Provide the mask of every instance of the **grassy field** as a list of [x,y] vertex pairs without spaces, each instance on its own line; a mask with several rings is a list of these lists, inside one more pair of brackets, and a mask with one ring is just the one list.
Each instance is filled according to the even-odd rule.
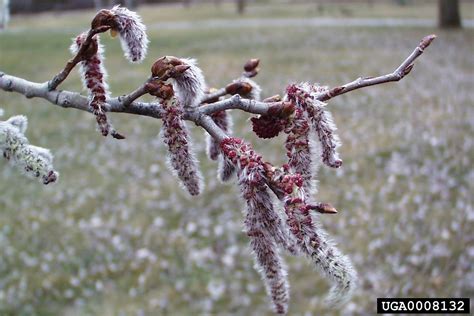
[[[340,210],[339,215],[321,218],[323,225],[353,261],[360,275],[360,287],[351,303],[340,310],[329,310],[321,303],[328,286],[304,258],[287,257],[291,286],[290,315],[358,315],[375,313],[376,297],[474,297],[474,224],[474,139],[474,62],[472,55],[474,32],[469,30],[443,32],[426,28],[301,28],[284,26],[225,30],[150,30],[151,46],[147,60],[139,66],[126,64],[117,40],[104,36],[111,89],[116,96],[130,91],[148,77],[150,64],[161,55],[192,56],[198,59],[210,85],[220,87],[239,75],[244,61],[251,57],[262,58],[261,73],[257,78],[266,96],[282,93],[289,82],[307,81],[336,85],[359,77],[391,72],[418,43],[424,35],[437,32],[439,37],[417,63],[412,73],[400,83],[370,88],[337,98],[329,104],[344,145],[340,149],[345,166],[340,170],[321,169],[318,199],[330,202]],[[206,188],[199,198],[191,199],[182,191],[165,166],[165,150],[158,136],[161,122],[148,118],[111,114],[114,125],[128,137],[122,141],[103,139],[95,129],[95,119],[86,113],[62,109],[42,101],[0,91],[0,105],[6,115],[25,114],[29,119],[28,137],[32,143],[50,148],[55,155],[55,166],[61,172],[60,183],[45,187],[20,176],[0,160],[0,315],[270,315],[267,299],[242,230],[241,202],[234,184],[221,185],[216,179],[216,165],[205,157],[203,132],[192,126],[194,138],[206,180]],[[0,71],[37,81],[46,81],[63,66],[69,55],[70,38],[87,25],[93,13],[87,12],[14,18],[11,30],[0,34]],[[272,141],[257,140],[247,122],[249,115],[234,111],[236,135],[249,139],[266,158],[276,164],[284,163],[283,138]],[[210,18],[210,12],[197,7],[187,12],[175,7],[141,9],[146,22]],[[296,8],[285,10],[277,5],[266,11],[269,16],[299,16]],[[81,84],[75,72],[64,84],[63,89],[80,90]],[[223,6],[224,17],[235,19],[228,6]],[[360,10],[360,15],[376,16],[367,10]]]

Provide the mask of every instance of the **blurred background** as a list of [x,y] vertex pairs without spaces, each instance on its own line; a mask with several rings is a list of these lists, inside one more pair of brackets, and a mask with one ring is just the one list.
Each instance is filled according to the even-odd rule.
[[[197,58],[210,86],[221,87],[238,77],[247,58],[261,58],[261,73],[254,79],[262,85],[264,97],[282,93],[290,82],[308,81],[335,86],[362,76],[373,76],[393,71],[427,34],[436,33],[439,37],[417,62],[412,73],[400,82],[367,88],[336,98],[329,103],[343,143],[340,152],[345,164],[341,170],[320,170],[318,200],[332,202],[340,214],[319,219],[332,237],[352,259],[360,275],[360,286],[351,302],[339,310],[328,310],[321,301],[329,287],[306,259],[286,256],[291,286],[290,315],[374,315],[377,297],[474,297],[474,169],[474,58],[474,1],[373,0],[359,1],[127,1],[121,2],[136,8],[148,27],[151,43],[148,57],[141,65],[130,65],[124,59],[118,41],[103,34],[111,91],[116,96],[132,91],[148,77],[152,61],[163,55]],[[95,118],[84,112],[62,109],[41,100],[0,91],[0,104],[5,118],[20,113],[29,116],[28,137],[33,144],[50,148],[55,155],[55,168],[61,172],[59,184],[43,186],[17,175],[2,159],[0,165],[0,315],[270,315],[270,307],[242,229],[242,206],[235,183],[221,185],[216,178],[216,164],[205,157],[204,132],[190,124],[206,182],[206,189],[198,198],[187,197],[165,166],[166,151],[158,136],[161,122],[148,118],[112,113],[113,124],[128,137],[122,141],[102,138],[96,130]],[[118,1],[70,0],[66,1],[1,0],[0,71],[42,83],[56,74],[70,57],[68,49],[72,37],[87,29],[97,7],[109,7]],[[283,138],[264,141],[253,136],[247,114],[233,111],[236,135],[251,141],[266,159],[277,165],[285,162]],[[83,91],[78,75],[75,71],[60,88]]]

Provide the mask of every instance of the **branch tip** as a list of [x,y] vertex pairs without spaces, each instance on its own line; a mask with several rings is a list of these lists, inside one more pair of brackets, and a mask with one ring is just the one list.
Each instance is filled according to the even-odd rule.
[[423,50],[429,46],[437,37],[438,36],[434,34],[430,34],[432,35],[425,36],[420,43],[419,46],[420,49]]

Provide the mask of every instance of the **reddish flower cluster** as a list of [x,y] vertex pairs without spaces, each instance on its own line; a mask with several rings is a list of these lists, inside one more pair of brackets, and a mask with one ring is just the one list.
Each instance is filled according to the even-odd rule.
[[[338,251],[338,250],[326,236],[323,230],[317,226],[312,217],[312,210],[330,209],[329,205],[323,204],[312,205],[308,203],[304,187],[304,178],[299,174],[291,173],[291,165],[285,165],[281,168],[276,168],[263,161],[261,156],[255,153],[251,146],[239,139],[233,138],[226,138],[221,143],[221,147],[224,154],[237,168],[240,188],[248,209],[246,221],[247,232],[252,239],[252,245],[274,304],[276,312],[284,313],[287,303],[278,301],[287,297],[275,295],[282,293],[282,281],[272,283],[275,279],[275,274],[284,276],[285,272],[278,272],[281,267],[275,257],[276,250],[272,240],[294,253],[303,252],[333,284],[328,300],[335,304],[343,302],[350,298],[355,285],[356,274],[349,259]],[[275,220],[267,214],[272,213],[274,208],[269,195],[268,188],[272,190],[283,203],[286,216],[286,223],[280,219]],[[274,274],[265,273],[265,267],[271,263]],[[266,251],[260,250],[261,244],[266,245]],[[270,234],[274,239],[269,238],[266,233]],[[286,306],[280,310],[279,306]]]
[[331,114],[325,109],[326,104],[316,99],[316,95],[327,88],[323,87],[320,87],[308,84],[308,83],[297,84],[288,85],[287,92],[287,99],[294,102],[296,106],[305,112],[311,124],[312,129],[317,135],[321,144],[321,154],[323,162],[330,167],[334,168],[338,168],[342,165],[342,161],[339,156],[336,150],[340,145],[340,140],[336,133],[336,127],[333,122]]
[[[98,124],[99,129],[102,135],[106,136],[110,133],[114,138],[123,139],[124,137],[115,131],[108,121],[105,109],[107,99],[109,96],[108,86],[105,80],[107,75],[106,71],[103,65],[103,48],[99,41],[99,36],[94,36],[86,54],[80,64],[80,72],[84,87],[89,91],[89,104]],[[76,37],[70,49],[73,54],[77,54],[81,46],[87,38],[87,33],[82,33]]]
[[291,236],[284,222],[274,208],[266,183],[265,166],[260,156],[254,152],[250,145],[237,138],[227,138],[222,141],[221,146],[224,155],[238,170],[238,183],[243,197],[247,206],[245,225],[247,233],[251,240],[251,245],[255,255],[255,260],[266,286],[268,293],[272,300],[275,312],[284,315],[287,311],[289,297],[289,287],[283,262],[278,252],[277,244],[295,254],[297,252],[294,240]]
[[163,111],[162,118],[163,123],[162,130],[162,137],[164,142],[168,147],[169,152],[168,161],[171,170],[173,170],[183,185],[191,195],[198,195],[202,187],[202,177],[198,167],[198,163],[191,146],[192,146],[188,130],[182,117],[183,111],[176,97],[172,97],[162,101],[162,107]]
[[251,117],[252,126],[253,130],[258,137],[265,139],[276,137],[282,131],[287,123],[287,119],[280,118],[276,118],[272,116],[268,115],[262,115],[258,117]]

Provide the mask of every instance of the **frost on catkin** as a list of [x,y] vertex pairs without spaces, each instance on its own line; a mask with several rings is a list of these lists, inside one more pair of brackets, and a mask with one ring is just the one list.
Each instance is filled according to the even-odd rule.
[[197,107],[201,102],[203,98],[205,93],[206,87],[205,79],[201,69],[197,65],[197,63],[195,59],[180,58],[180,60],[183,64],[189,66],[189,69],[179,74],[171,80],[174,89],[182,106],[185,107]]
[[0,150],[5,158],[29,177],[37,178],[45,185],[56,181],[59,174],[54,169],[52,165],[53,157],[49,150],[39,147],[30,145],[27,139],[24,135],[27,127],[27,118],[24,116],[15,116],[6,121],[0,121]]
[[336,127],[333,121],[331,113],[325,109],[326,104],[316,99],[317,94],[327,88],[324,87],[320,87],[308,84],[309,83],[302,83],[300,84],[292,84],[287,89],[287,98],[295,103],[296,106],[304,111],[307,115],[311,124],[311,129],[317,136],[321,145],[321,157],[323,162],[330,167],[338,168],[342,165],[342,161],[339,157],[337,150],[341,143],[336,131]]
[[127,60],[131,62],[142,62],[146,56],[149,41],[146,32],[146,27],[143,23],[141,17],[135,12],[131,11],[128,9],[117,5],[110,10],[114,15],[114,26],[119,33],[121,45]]
[[198,167],[198,162],[195,156],[188,130],[182,117],[183,111],[175,97],[171,98],[162,102],[162,110],[163,108],[162,119],[163,123],[161,132],[161,136],[164,142],[168,147],[169,154],[167,160],[169,167],[181,181],[181,183],[191,195],[198,195],[203,187],[202,177]]

